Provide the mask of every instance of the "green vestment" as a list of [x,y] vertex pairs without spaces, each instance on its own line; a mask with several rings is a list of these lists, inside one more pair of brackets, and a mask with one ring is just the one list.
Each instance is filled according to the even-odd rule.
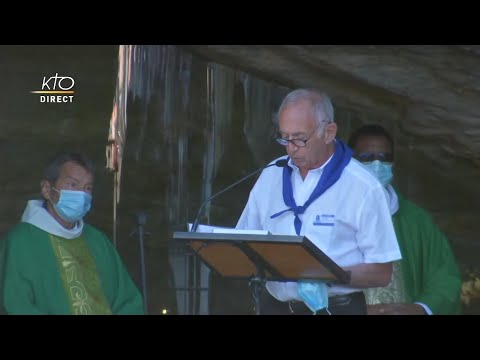
[[106,235],[85,223],[81,235],[73,239],[68,239],[53,235],[29,223],[21,222],[10,231],[2,241],[2,254],[1,259],[2,277],[1,298],[4,312],[10,314],[144,314],[142,295],[134,283],[117,251]]
[[[367,300],[369,304],[395,302],[404,302],[408,303],[419,302],[428,306],[434,315],[451,314],[461,314],[460,292],[461,288],[461,277],[459,269],[447,238],[440,230],[427,212],[410,201],[397,192],[399,203],[399,208],[392,219],[402,255],[399,267],[394,265],[394,276],[391,284],[385,288],[369,289],[365,291]],[[392,288],[400,289],[396,292],[392,292]]]

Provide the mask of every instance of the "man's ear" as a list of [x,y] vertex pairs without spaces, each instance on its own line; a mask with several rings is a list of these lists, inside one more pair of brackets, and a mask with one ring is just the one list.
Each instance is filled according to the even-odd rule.
[[40,184],[41,189],[41,193],[45,200],[46,198],[46,200],[50,199],[51,186],[50,183],[46,180],[42,180]]
[[329,144],[335,139],[337,131],[337,127],[336,123],[330,123],[325,126],[324,131],[325,140],[326,144]]

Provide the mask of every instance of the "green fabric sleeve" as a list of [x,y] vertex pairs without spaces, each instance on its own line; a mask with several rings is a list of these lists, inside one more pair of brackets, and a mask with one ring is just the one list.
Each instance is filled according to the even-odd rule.
[[425,218],[425,238],[429,240],[424,256],[425,260],[423,264],[425,274],[424,279],[423,290],[414,300],[425,304],[429,307],[433,314],[459,314],[461,311],[460,293],[461,289],[461,276],[454,256],[446,237],[433,222],[430,218]]
[[116,292],[112,306],[112,310],[113,314],[122,315],[126,315],[130,314],[135,315],[143,315],[145,312],[142,295],[133,281],[117,251],[114,251],[112,255],[115,268],[117,269],[117,283]]
[[141,293],[131,277],[123,260],[115,247],[105,234],[87,225],[86,229],[88,232],[87,239],[89,239],[92,251],[97,261],[97,266],[102,278],[103,285],[106,295],[110,302],[113,315],[141,315],[146,313],[143,304],[143,297]]
[[451,314],[461,314],[461,275],[453,252],[447,238],[434,222],[432,216],[426,211],[397,193],[399,198],[400,209],[393,217],[394,226],[402,253],[402,268],[404,272],[405,285],[409,302],[419,302],[427,305],[434,315]]
[[27,235],[22,227],[16,227],[2,239],[1,264],[1,290],[2,310],[8,314],[36,315],[47,314],[41,310],[36,306],[33,287],[29,273],[35,263],[31,249],[28,249],[24,240]]

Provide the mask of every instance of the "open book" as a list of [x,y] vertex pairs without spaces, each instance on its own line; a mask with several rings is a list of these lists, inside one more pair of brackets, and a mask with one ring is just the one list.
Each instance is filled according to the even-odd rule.
[[[197,228],[197,232],[208,233],[212,233],[235,234],[246,234],[263,235],[267,235],[271,233],[267,230],[248,230],[225,227],[221,227],[208,225],[199,224]],[[192,223],[188,223],[188,228],[190,232],[191,229],[193,224]]]

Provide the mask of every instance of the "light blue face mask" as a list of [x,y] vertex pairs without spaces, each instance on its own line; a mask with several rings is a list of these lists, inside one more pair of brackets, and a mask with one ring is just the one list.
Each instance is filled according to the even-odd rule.
[[297,292],[300,297],[312,312],[313,313],[320,310],[328,307],[328,295],[327,286],[324,282],[320,281],[310,280],[299,280],[297,286]]
[[82,191],[66,190],[58,190],[53,187],[52,188],[56,191],[60,193],[60,197],[58,203],[52,203],[58,215],[64,220],[70,222],[75,222],[83,218],[90,209],[91,205],[92,196],[87,193]]
[[385,187],[391,183],[393,176],[392,167],[392,163],[382,162],[378,160],[374,160],[373,162],[367,164],[363,163],[363,167],[364,166],[379,180],[381,184]]

